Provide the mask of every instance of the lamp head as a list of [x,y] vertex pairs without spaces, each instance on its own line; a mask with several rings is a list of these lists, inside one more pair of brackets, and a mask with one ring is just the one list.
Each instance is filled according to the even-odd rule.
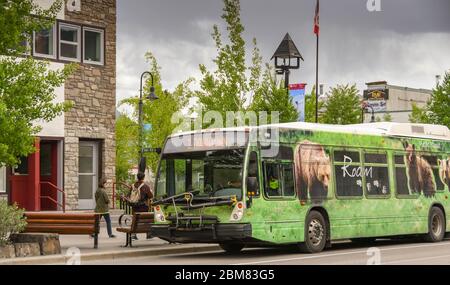
[[150,92],[148,96],[146,98],[151,101],[154,101],[159,99],[159,98],[155,93],[154,94],[155,90],[154,86],[151,86],[150,88]]

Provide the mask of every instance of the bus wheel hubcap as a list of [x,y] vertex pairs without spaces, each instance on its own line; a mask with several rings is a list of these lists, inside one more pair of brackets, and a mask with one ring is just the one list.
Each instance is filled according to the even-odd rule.
[[432,219],[432,232],[437,236],[441,235],[442,227],[441,221],[438,215],[434,215]]
[[322,241],[324,234],[324,229],[322,224],[316,219],[315,219],[310,222],[309,227],[308,233],[308,237],[312,244],[315,246],[319,245]]

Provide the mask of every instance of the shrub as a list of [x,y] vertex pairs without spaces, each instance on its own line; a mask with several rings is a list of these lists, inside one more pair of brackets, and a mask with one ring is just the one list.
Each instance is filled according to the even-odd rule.
[[0,247],[8,243],[9,243],[9,238],[11,234],[19,233],[25,229],[26,224],[26,219],[24,216],[24,209],[19,209],[17,205],[9,206],[6,201],[0,201]]

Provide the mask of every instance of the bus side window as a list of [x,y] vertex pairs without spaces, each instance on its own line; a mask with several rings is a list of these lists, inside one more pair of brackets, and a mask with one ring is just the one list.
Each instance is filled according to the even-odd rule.
[[295,189],[293,163],[265,163],[265,196],[269,198],[274,197],[295,197]]
[[254,194],[253,192],[252,194],[253,197],[257,197],[260,195],[259,190],[259,175],[258,162],[257,153],[255,152],[251,152],[250,155],[248,169],[248,177],[255,177],[258,184],[257,190]]
[[278,164],[272,163],[266,163],[265,166],[265,195],[270,198],[271,197],[280,197],[281,195],[280,174],[280,169]]
[[445,186],[440,176],[440,158],[442,158],[435,155],[424,155],[423,157],[430,165],[432,169],[433,174],[436,186],[436,190],[439,191],[443,191],[445,190]]
[[370,198],[376,196],[389,196],[390,194],[389,173],[388,168],[387,153],[365,153],[364,168],[364,173],[365,175],[367,196]]
[[282,165],[283,175],[283,196],[287,197],[291,197],[295,196],[294,176],[293,164],[284,164]]
[[396,154],[394,155],[395,173],[396,191],[397,195],[405,197],[406,196],[416,197],[417,195],[411,193],[409,187],[409,183],[407,174],[406,159],[406,155]]

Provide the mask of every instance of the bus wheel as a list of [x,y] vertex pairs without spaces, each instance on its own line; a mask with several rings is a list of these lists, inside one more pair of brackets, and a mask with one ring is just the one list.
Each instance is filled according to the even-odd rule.
[[306,219],[305,228],[305,242],[300,244],[299,247],[302,252],[309,253],[316,253],[320,252],[325,248],[327,240],[327,225],[324,218],[321,213],[315,211],[311,211]]
[[221,243],[223,244],[219,244],[222,249],[227,253],[232,254],[236,254],[240,252],[244,247],[244,245],[243,244],[229,243]]
[[428,233],[426,236],[426,241],[431,242],[438,242],[442,241],[445,235],[446,228],[446,224],[444,215],[441,209],[437,207],[433,207],[431,210],[429,217],[428,228]]

